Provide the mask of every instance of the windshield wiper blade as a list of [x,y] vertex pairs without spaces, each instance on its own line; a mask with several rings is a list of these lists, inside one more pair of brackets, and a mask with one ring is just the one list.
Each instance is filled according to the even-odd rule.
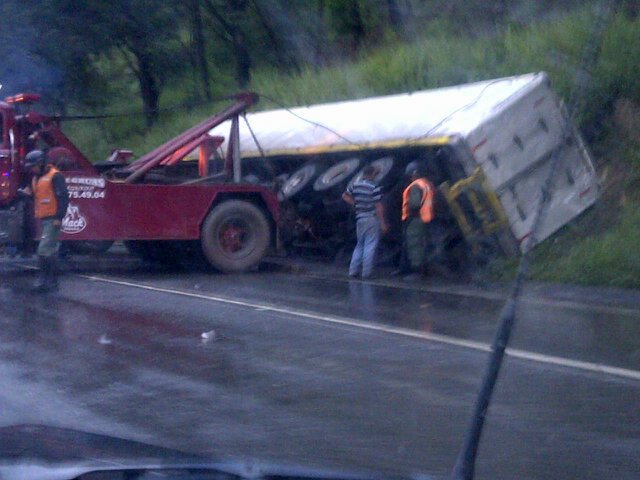
[[[293,467],[262,467],[251,464],[235,463],[170,463],[154,464],[150,463],[106,464],[100,461],[73,463],[46,463],[35,461],[24,460],[19,462],[0,464],[0,478],[52,480],[90,480],[94,478],[102,480],[113,478],[132,480],[151,478],[216,480],[382,480],[380,476],[365,475],[336,471],[330,471]],[[432,477],[420,476],[418,480],[432,480]],[[405,480],[416,480],[414,477]],[[396,480],[403,480],[400,476]]]
[[173,449],[145,443],[139,441],[73,429],[42,425],[14,425],[0,428],[0,478],[21,479],[63,480],[98,477],[99,472],[108,476],[112,472],[115,478],[156,478],[159,473],[168,478],[166,474],[173,471],[178,478],[197,478],[223,480],[376,480],[394,478],[398,480],[432,480],[436,478],[428,475],[386,476],[369,472],[354,472],[332,469],[276,464],[254,460],[223,461]]

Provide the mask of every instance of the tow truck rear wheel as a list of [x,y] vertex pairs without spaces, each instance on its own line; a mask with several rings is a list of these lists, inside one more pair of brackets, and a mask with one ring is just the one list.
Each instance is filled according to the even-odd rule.
[[228,200],[213,208],[207,217],[202,227],[201,238],[202,249],[207,259],[212,266],[223,272],[235,272],[244,271],[258,265],[266,253],[270,242],[270,229],[268,221],[262,210],[255,205],[247,201],[237,200]]

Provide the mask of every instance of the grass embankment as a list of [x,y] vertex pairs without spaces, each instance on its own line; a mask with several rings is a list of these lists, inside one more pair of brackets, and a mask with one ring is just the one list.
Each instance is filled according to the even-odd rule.
[[[619,14],[608,29],[598,64],[594,71],[584,111],[579,112],[578,120],[594,152],[604,189],[599,204],[536,249],[531,271],[534,279],[585,284],[640,287],[640,196],[636,192],[640,182],[640,165],[637,126],[640,115],[640,83],[637,78],[640,55],[640,20],[630,20]],[[548,72],[557,91],[566,99],[571,91],[584,46],[592,31],[593,17],[583,11],[543,23],[516,26],[481,38],[469,38],[441,27],[427,27],[423,36],[410,44],[390,43],[386,46],[362,54],[360,60],[318,71],[310,69],[295,75],[285,75],[265,69],[255,71],[251,89],[277,100],[279,105],[299,105],[424,89],[543,70]],[[74,125],[73,136],[92,158],[105,158],[115,144],[133,149],[137,153],[145,152],[185,129],[217,109],[215,105],[163,117],[151,131],[143,131],[140,118],[105,122],[98,130],[95,125]],[[499,277],[506,278],[513,272],[513,261],[497,261],[491,270]],[[187,98],[188,94],[175,83],[163,95],[164,104],[172,104],[169,98]],[[259,107],[264,109],[276,107],[265,99]],[[113,105],[123,107],[129,104],[122,101]]]

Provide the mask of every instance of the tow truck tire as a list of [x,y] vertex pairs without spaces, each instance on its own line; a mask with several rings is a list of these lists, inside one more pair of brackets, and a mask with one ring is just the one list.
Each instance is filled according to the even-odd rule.
[[214,207],[205,220],[201,233],[202,250],[210,264],[216,269],[226,273],[245,271],[258,265],[266,253],[270,243],[270,226],[265,214],[259,207],[247,201],[239,200],[228,200]]

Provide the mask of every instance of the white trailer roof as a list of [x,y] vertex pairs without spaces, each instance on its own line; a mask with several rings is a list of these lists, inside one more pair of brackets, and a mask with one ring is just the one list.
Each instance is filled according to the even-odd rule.
[[[548,79],[543,72],[479,82],[458,86],[387,96],[293,108],[258,112],[247,114],[247,120],[266,155],[317,153],[414,144],[446,144],[450,136],[466,136],[490,117],[500,112],[504,102],[524,94]],[[241,153],[243,157],[258,156],[259,152],[246,124],[240,122]],[[211,131],[211,134],[225,136],[230,125],[226,122]]]

